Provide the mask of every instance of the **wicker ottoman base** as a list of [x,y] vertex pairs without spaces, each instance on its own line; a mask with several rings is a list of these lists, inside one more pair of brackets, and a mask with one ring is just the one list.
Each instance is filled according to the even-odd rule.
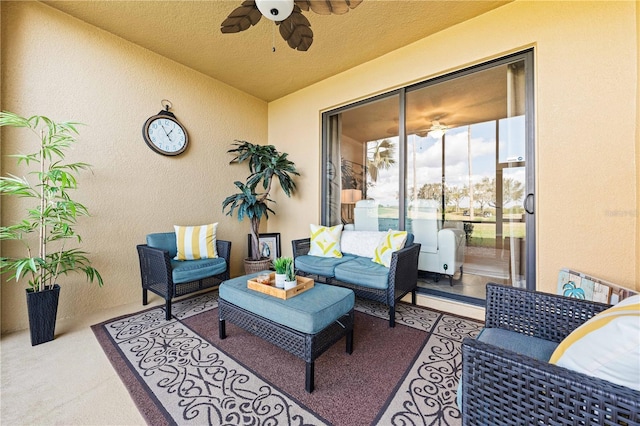
[[338,318],[328,326],[316,334],[307,334],[282,325],[239,307],[221,298],[219,298],[219,337],[223,340],[226,336],[225,320],[226,320],[268,341],[300,358],[304,359],[306,363],[305,380],[305,390],[310,393],[314,390],[314,363],[315,359],[341,338],[346,335],[346,352],[351,355],[353,347],[353,336],[354,310]]

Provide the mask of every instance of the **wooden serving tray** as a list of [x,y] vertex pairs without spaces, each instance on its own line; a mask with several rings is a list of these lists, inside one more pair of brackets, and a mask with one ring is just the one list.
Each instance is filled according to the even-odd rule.
[[272,296],[285,300],[302,293],[314,287],[314,280],[306,277],[296,276],[298,284],[297,286],[287,290],[275,287],[275,273],[269,273],[270,285],[260,283],[251,279],[247,281],[247,288]]

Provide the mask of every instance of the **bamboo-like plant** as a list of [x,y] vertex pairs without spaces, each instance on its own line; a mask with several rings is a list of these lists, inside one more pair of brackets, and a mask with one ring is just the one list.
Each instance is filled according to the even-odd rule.
[[250,173],[245,182],[235,181],[234,183],[240,192],[226,198],[222,205],[223,211],[228,208],[227,215],[232,216],[236,211],[239,222],[246,217],[251,221],[251,228],[252,260],[261,260],[261,253],[259,247],[259,226],[263,215],[267,220],[269,213],[276,214],[267,204],[274,201],[268,198],[272,188],[273,180],[277,179],[283,192],[289,197],[294,193],[296,186],[291,175],[299,175],[293,162],[288,159],[288,154],[279,152],[273,145],[258,145],[245,141],[236,140],[233,145],[237,147],[228,151],[228,153],[236,154],[229,164],[238,164],[247,161]]
[[57,123],[45,116],[34,116],[26,118],[10,112],[0,112],[0,127],[5,126],[27,129],[34,133],[39,142],[38,150],[30,154],[9,155],[17,159],[17,163],[33,167],[24,178],[13,175],[0,177],[0,194],[32,199],[35,204],[28,208],[25,217],[15,224],[0,227],[0,240],[12,240],[21,242],[26,250],[24,257],[0,257],[0,272],[10,274],[8,280],[14,279],[17,281],[27,277],[31,291],[37,292],[52,288],[61,275],[66,275],[70,272],[84,272],[88,281],[97,280],[99,286],[103,286],[103,279],[97,270],[92,267],[85,251],[67,246],[70,240],[80,243],[82,238],[73,230],[78,217],[89,215],[88,209],[81,203],[72,199],[70,192],[77,188],[77,175],[80,171],[90,169],[90,165],[82,162],[64,163],[65,153],[76,141],[77,127],[80,123],[70,122]]

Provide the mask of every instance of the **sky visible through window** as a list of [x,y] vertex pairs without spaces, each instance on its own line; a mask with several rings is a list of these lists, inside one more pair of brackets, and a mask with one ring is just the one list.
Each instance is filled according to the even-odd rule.
[[[445,139],[445,177],[447,186],[466,186],[480,182],[484,177],[495,178],[496,162],[495,146],[496,122],[490,121],[446,130]],[[429,134],[425,138],[411,133],[407,142],[407,195],[411,194],[415,182],[418,188],[427,183],[440,183],[442,178],[442,155],[440,138],[435,138]],[[499,126],[500,146],[500,161],[524,161],[525,153],[525,124],[524,115],[500,120]],[[395,164],[388,169],[380,169],[377,181],[367,189],[367,196],[376,200],[383,206],[398,207],[399,167],[398,148],[395,152]],[[525,174],[524,167],[518,167],[507,175],[525,185]],[[460,202],[460,207],[469,207],[469,200],[467,196]],[[393,143],[398,145],[399,137],[386,138]],[[469,172],[469,151],[472,159],[471,176]],[[469,129],[472,134],[469,142]]]

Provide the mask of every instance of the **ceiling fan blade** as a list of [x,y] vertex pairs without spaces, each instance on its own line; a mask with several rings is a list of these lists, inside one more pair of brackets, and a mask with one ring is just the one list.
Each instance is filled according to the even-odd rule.
[[288,18],[281,22],[275,22],[279,27],[279,31],[281,35],[291,48],[300,51],[307,51],[313,42],[313,33],[310,27],[310,23],[304,15],[302,15],[301,10],[298,6],[294,6],[294,9],[292,13]]
[[221,23],[221,33],[235,33],[243,31],[256,24],[260,21],[262,15],[256,6],[254,0],[245,0],[241,5],[231,12],[227,18]]
[[358,6],[364,0],[295,0],[295,4],[299,6],[303,10],[307,11],[310,9],[315,13],[323,15],[335,14],[338,15],[344,14]]

